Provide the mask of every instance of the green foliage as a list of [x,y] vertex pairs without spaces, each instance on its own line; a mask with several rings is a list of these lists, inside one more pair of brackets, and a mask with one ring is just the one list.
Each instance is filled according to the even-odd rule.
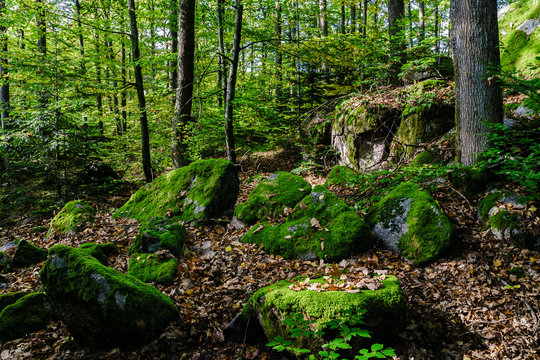
[[[322,349],[315,354],[309,349],[295,347],[293,341],[280,336],[275,337],[273,341],[269,342],[267,346],[271,347],[278,352],[287,351],[293,354],[299,358],[303,358],[311,360],[320,359],[342,359],[342,354],[344,350],[353,350],[351,342],[355,337],[370,338],[371,336],[368,330],[363,329],[358,325],[365,325],[363,318],[365,311],[354,313],[350,310],[346,310],[340,317],[331,320],[325,323],[322,328],[333,334],[338,334],[332,339],[321,344]],[[290,330],[290,336],[292,339],[301,338],[309,338],[326,339],[326,332],[321,330],[317,331],[312,330],[314,320],[305,320],[303,315],[299,313],[294,313],[286,316],[282,323]],[[365,349],[361,349],[357,351],[358,355],[355,355],[354,359],[385,358],[395,356],[395,351],[391,348],[386,348],[381,344],[371,344],[371,350]]]

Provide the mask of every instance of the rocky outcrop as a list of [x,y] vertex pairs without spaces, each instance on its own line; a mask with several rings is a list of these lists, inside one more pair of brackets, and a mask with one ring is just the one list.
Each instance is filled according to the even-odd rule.
[[293,258],[307,260],[324,259],[330,261],[338,261],[359,252],[364,251],[371,247],[373,242],[369,229],[363,220],[339,198],[331,192],[321,186],[317,186],[295,206],[287,217],[285,223],[278,225],[271,225],[267,223],[256,224],[243,236],[242,241],[247,243],[264,244],[264,249],[273,254],[277,254],[289,259]]
[[239,220],[248,225],[252,225],[258,221],[263,221],[285,215],[284,212],[286,208],[291,209],[295,207],[305,196],[311,192],[311,185],[305,180],[299,176],[284,172],[278,172],[271,175],[266,179],[259,183],[250,194],[246,203],[239,204],[236,208],[234,214]]
[[417,265],[422,265],[439,257],[450,244],[453,233],[453,228],[449,220],[440,209],[435,201],[428,192],[421,190],[417,184],[405,182],[393,190],[370,210],[368,221],[373,227],[374,235],[386,248],[404,256]]
[[233,163],[223,159],[210,159],[194,162],[187,166],[172,171],[157,178],[150,184],[145,185],[136,192],[125,205],[120,208],[113,216],[133,218],[140,221],[144,224],[154,217],[168,217],[188,221],[206,220],[223,215],[224,213],[233,209],[236,202],[239,190],[239,184],[238,175]]
[[46,237],[48,237],[54,232],[60,234],[71,234],[76,233],[84,229],[87,224],[94,222],[95,216],[95,209],[80,200],[69,201],[56,216],[52,220],[48,231]]
[[178,319],[178,311],[172,301],[155,288],[131,276],[123,274],[114,269],[105,266],[81,249],[72,248],[62,245],[55,245],[49,251],[49,256],[40,274],[44,289],[51,301],[53,308],[68,328],[69,332],[80,344],[94,348],[113,347],[136,347],[153,339],[161,333],[170,322]]

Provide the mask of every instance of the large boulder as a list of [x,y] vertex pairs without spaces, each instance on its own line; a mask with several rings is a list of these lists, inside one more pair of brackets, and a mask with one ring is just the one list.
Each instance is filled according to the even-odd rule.
[[347,166],[337,165],[333,167],[328,175],[324,185],[327,187],[334,185],[340,186],[344,186],[353,187],[359,183],[359,174],[355,171]]
[[166,254],[135,253],[131,255],[129,263],[128,274],[137,278],[147,283],[154,283],[169,286],[173,284],[176,275],[178,271],[178,260],[173,257]]
[[[50,303],[44,293],[40,292],[25,295],[19,298],[13,303],[5,307],[0,313],[0,343],[22,337],[27,334],[33,332],[46,328],[47,324],[53,319],[53,312]],[[18,294],[13,298],[16,298],[20,295]]]
[[172,171],[157,178],[151,183],[142,187],[131,197],[129,201],[116,212],[112,217],[129,217],[140,221],[144,224],[154,217],[174,217],[184,221],[205,220],[221,216],[226,212],[233,209],[236,202],[239,190],[239,181],[237,171],[233,163],[224,159],[210,159],[194,162],[187,166]]
[[294,258],[306,260],[324,259],[330,261],[338,261],[365,250],[372,246],[373,241],[370,230],[366,224],[356,213],[334,194],[321,186],[316,186],[313,191],[299,202],[288,216],[285,223],[273,226],[267,223],[256,224],[243,236],[242,241],[247,243],[264,244],[264,249],[273,254],[281,255],[285,258],[290,259]]
[[17,248],[13,257],[12,264],[16,267],[22,267],[32,265],[39,263],[43,261],[47,258],[47,250],[40,248],[25,240],[15,240],[16,245],[17,243]]
[[62,209],[52,220],[48,231],[46,237],[49,237],[53,232],[61,234],[71,234],[76,233],[84,229],[85,226],[89,223],[93,223],[95,219],[95,209],[80,200],[76,200],[66,203]]
[[187,235],[184,225],[179,224],[177,220],[169,218],[156,218],[149,219],[149,222],[144,224],[139,228],[139,232],[137,236],[129,250],[129,254],[138,253],[153,253],[160,250],[167,250],[176,256],[180,256],[183,254],[185,247],[184,241]]
[[386,160],[389,156],[391,140],[399,121],[399,109],[389,106],[369,104],[361,104],[358,99],[353,98],[337,106],[335,110],[335,119],[332,126],[332,147],[339,152],[339,165],[345,165],[357,170],[365,170],[373,168],[378,164]]
[[95,258],[104,265],[108,265],[108,261],[110,256],[117,251],[116,245],[113,243],[106,243],[102,244],[92,243],[84,243],[78,247],[89,255]]
[[421,190],[418,185],[408,182],[404,182],[394,189],[370,210],[368,221],[373,227],[373,232],[376,238],[387,248],[407,258],[417,265],[424,264],[439,257],[450,244],[453,233],[453,227],[448,219],[441,210],[431,195],[426,191]]
[[252,225],[258,221],[262,221],[276,218],[283,215],[285,208],[292,208],[302,200],[305,196],[311,192],[311,185],[305,180],[302,177],[285,172],[278,172],[271,175],[266,179],[259,183],[250,194],[246,203],[239,204],[236,208],[234,214],[238,219],[248,225]]
[[[357,278],[343,275],[339,280],[329,277],[312,280],[308,279],[284,280],[272,285],[260,289],[252,295],[238,317],[226,327],[225,335],[228,340],[235,341],[242,340],[242,335],[247,327],[251,326],[249,336],[253,338],[257,331],[253,324],[258,324],[270,341],[279,336],[290,339],[291,328],[284,321],[288,316],[300,313],[303,319],[312,322],[310,329],[327,333],[332,332],[327,327],[329,321],[341,318],[345,315],[364,314],[365,330],[372,331],[374,340],[383,341],[390,341],[397,336],[401,327],[406,309],[403,292],[396,276]],[[316,341],[305,343],[301,346],[316,352],[320,349],[320,341]]]
[[50,299],[54,309],[75,339],[83,345],[95,348],[112,347],[135,347],[151,340],[161,333],[170,322],[178,319],[178,311],[172,301],[155,288],[135,278],[103,265],[83,249],[77,249],[62,245],[55,245],[49,251],[49,256],[40,274],[44,289]]

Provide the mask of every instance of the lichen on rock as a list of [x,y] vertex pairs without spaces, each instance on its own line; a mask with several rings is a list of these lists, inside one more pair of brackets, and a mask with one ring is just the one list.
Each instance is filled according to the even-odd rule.
[[368,221],[373,227],[374,235],[388,248],[404,256],[417,265],[422,265],[439,257],[445,249],[449,247],[453,233],[453,227],[448,219],[440,209],[435,201],[428,192],[422,191],[418,185],[405,181],[392,191],[371,209],[368,215]]
[[156,217],[149,220],[149,222],[144,224],[139,228],[139,232],[137,236],[129,250],[129,254],[138,253],[153,253],[160,250],[167,250],[176,256],[181,256],[185,249],[185,245],[184,241],[187,234],[184,226],[174,219],[166,218],[160,218]]
[[178,260],[173,257],[163,255],[143,253],[135,253],[130,256],[128,274],[137,278],[147,283],[154,283],[169,286],[174,282],[174,279],[178,271]]
[[155,288],[129,275],[125,275],[114,269],[105,266],[83,249],[77,249],[62,245],[55,245],[49,251],[49,257],[40,275],[45,290],[61,320],[66,324],[72,336],[83,345],[95,348],[114,347],[135,347],[151,340],[161,333],[170,322],[178,319],[178,311],[172,301]]
[[61,234],[72,234],[81,231],[86,225],[86,224],[94,222],[95,218],[95,209],[82,201],[78,200],[67,202],[62,209],[52,220],[48,231],[46,237],[48,237],[54,232]]
[[246,224],[251,225],[258,221],[263,221],[285,215],[284,212],[285,208],[292,208],[309,193],[311,192],[311,185],[305,180],[302,177],[285,172],[276,172],[258,184],[250,194],[246,203],[239,204],[236,208],[234,214],[237,218]]
[[288,216],[285,223],[275,226],[265,223],[254,225],[250,231],[243,236],[242,241],[257,244],[264,244],[264,249],[273,254],[277,254],[289,259],[294,258],[306,260],[324,259],[330,261],[338,261],[365,250],[372,246],[373,240],[369,229],[363,220],[336,195],[321,186],[316,186],[311,193],[302,199]]
[[112,217],[129,217],[140,221],[144,224],[154,217],[168,217],[180,219],[184,221],[205,220],[220,216],[228,210],[232,210],[237,199],[239,188],[238,175],[233,163],[224,159],[209,159],[195,162],[160,176],[151,183],[142,187],[131,197],[129,201],[116,212]]

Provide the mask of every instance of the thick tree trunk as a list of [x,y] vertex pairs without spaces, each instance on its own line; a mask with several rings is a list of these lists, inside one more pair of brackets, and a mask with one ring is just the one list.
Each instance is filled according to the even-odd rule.
[[282,13],[281,0],[276,0],[276,12],[275,35],[276,39],[275,44],[275,48],[276,54],[275,58],[276,68],[276,75],[275,82],[276,80],[275,91],[275,99],[276,103],[280,102],[281,95],[282,69],[283,61],[283,57],[281,49],[282,35]]
[[328,36],[328,32],[327,13],[327,1],[325,0],[319,0],[319,25],[322,36]]
[[398,75],[400,71],[402,63],[402,59],[404,48],[404,40],[402,34],[401,35],[402,26],[401,22],[404,16],[404,4],[403,0],[388,0],[389,35],[391,58],[392,61],[389,75],[389,79],[392,84],[399,84],[399,80]]
[[239,59],[242,30],[242,24],[243,6],[240,0],[236,0],[235,26],[234,33],[232,55],[228,80],[227,83],[227,94],[225,106],[225,125],[226,145],[227,157],[231,162],[236,163],[235,140],[234,134],[233,119],[234,108],[233,104],[235,96],[236,84]]
[[140,58],[139,41],[139,37],[135,9],[135,0],[128,0],[128,6],[130,22],[130,30],[132,50],[132,54],[134,66],[134,72],[138,101],[141,131],[142,151],[142,166],[146,182],[152,182],[154,177],[153,171],[151,165],[150,153],[149,134],[144,87],[142,72],[142,69],[139,63]]
[[453,31],[452,44],[453,42],[456,90],[456,115],[457,135],[456,152],[458,161],[467,166],[473,165],[477,162],[478,154],[487,149],[489,145],[487,134],[489,130],[485,123],[502,123],[502,98],[501,91],[497,83],[489,74],[500,65],[498,40],[497,3],[491,0],[453,0],[451,8],[451,19]]
[[425,4],[423,0],[420,0],[418,6],[419,4],[419,41],[423,41],[425,38],[425,17],[424,6]]
[[172,94],[171,98],[173,111],[176,103],[176,94],[178,82],[178,36],[178,0],[170,0],[170,12],[169,27],[171,42],[171,53],[173,54],[175,61],[171,61],[170,66],[170,75],[169,75],[171,94]]
[[[6,130],[8,126],[10,98],[9,77],[7,51],[8,53],[8,40],[6,32],[7,28],[3,25],[0,25],[0,49],[1,53],[0,58],[0,79],[2,83],[0,90],[0,107],[1,129]],[[4,19],[6,9],[5,0],[0,0],[0,19]]]
[[225,57],[224,34],[223,20],[224,12],[224,0],[218,0],[217,7],[218,33],[218,49],[219,53],[218,62],[219,66],[218,73],[218,87],[222,88],[222,93],[218,97],[218,106],[221,107],[223,106],[223,100],[227,98],[227,86],[226,79],[227,69]]
[[193,89],[194,69],[195,35],[195,0],[180,0],[179,7],[179,16],[178,23],[179,27],[178,72],[178,85],[176,93],[176,98],[175,111],[172,123],[173,136],[172,143],[172,157],[173,167],[178,168],[187,165],[189,162],[185,140],[187,126],[191,118]]

